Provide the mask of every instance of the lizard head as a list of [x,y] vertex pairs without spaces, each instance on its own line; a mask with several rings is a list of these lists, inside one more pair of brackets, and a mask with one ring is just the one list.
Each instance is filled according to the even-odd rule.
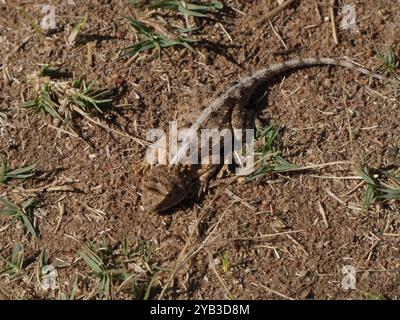
[[178,204],[186,198],[191,191],[191,179],[186,170],[181,166],[159,165],[155,166],[151,166],[146,170],[141,178],[142,203],[146,211],[161,212],[168,210]]

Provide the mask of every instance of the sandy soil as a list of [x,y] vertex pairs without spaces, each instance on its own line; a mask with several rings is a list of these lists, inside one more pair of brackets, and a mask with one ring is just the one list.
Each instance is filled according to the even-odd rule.
[[[268,99],[258,110],[263,123],[275,123],[283,128],[283,152],[286,159],[301,164],[343,163],[301,173],[268,175],[254,182],[225,184],[225,178],[217,179],[202,202],[189,201],[165,215],[145,212],[141,204],[137,170],[147,149],[126,137],[118,136],[78,116],[73,119],[73,128],[83,139],[59,130],[60,125],[44,114],[33,117],[19,105],[34,96],[34,87],[29,77],[40,68],[40,64],[60,65],[76,76],[84,74],[99,87],[117,88],[113,104],[101,118],[101,122],[144,140],[147,129],[158,127],[167,128],[169,122],[190,112],[195,115],[216,95],[236,80],[269,64],[291,58],[321,56],[346,57],[371,69],[380,64],[374,49],[400,53],[400,3],[395,0],[338,2],[334,10],[336,26],[340,26],[343,4],[353,4],[357,15],[356,30],[337,30],[339,45],[334,42],[329,14],[329,1],[298,1],[281,11],[268,22],[256,23],[278,5],[277,0],[230,1],[222,11],[210,14],[208,18],[190,18],[188,22],[197,28],[191,36],[201,40],[193,46],[193,51],[180,47],[164,49],[161,61],[156,52],[146,51],[131,59],[115,60],[118,50],[138,40],[125,15],[174,26],[186,26],[184,17],[176,13],[129,6],[126,1],[75,1],[77,6],[55,1],[56,29],[41,39],[17,8],[0,5],[1,72],[11,75],[0,78],[0,150],[6,153],[10,168],[15,168],[37,163],[36,176],[0,186],[0,195],[17,203],[36,196],[38,207],[34,212],[34,224],[39,234],[35,240],[20,221],[7,227],[12,219],[0,216],[0,256],[9,261],[14,246],[19,242],[24,248],[24,273],[13,277],[0,274],[0,298],[24,299],[59,298],[61,293],[68,295],[75,287],[77,299],[92,299],[104,297],[97,278],[79,254],[90,241],[99,251],[107,269],[123,269],[123,278],[112,275],[110,299],[143,299],[150,284],[149,298],[182,299],[363,299],[375,296],[387,299],[399,299],[399,268],[400,206],[398,201],[376,202],[367,210],[363,209],[366,186],[356,175],[357,167],[361,162],[376,170],[400,170],[399,87],[369,79],[352,71],[323,67],[300,70],[268,84]],[[44,250],[57,272],[57,283],[54,290],[43,290],[40,253]],[[341,283],[345,276],[342,267],[352,265],[357,270],[355,289],[345,290]],[[72,47],[65,40],[84,14],[88,13],[87,24]],[[42,20],[41,6],[26,5],[27,11],[37,21]],[[50,191],[39,188],[49,186],[65,186],[65,191]],[[93,64],[87,63],[88,45],[93,47]],[[7,264],[0,261],[0,270]]]

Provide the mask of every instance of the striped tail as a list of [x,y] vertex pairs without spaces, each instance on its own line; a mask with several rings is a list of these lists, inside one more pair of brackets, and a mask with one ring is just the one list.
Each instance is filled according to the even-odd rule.
[[353,63],[344,59],[328,58],[306,58],[302,59],[298,59],[290,60],[280,63],[274,64],[264,69],[260,70],[256,72],[248,78],[255,79],[266,80],[277,74],[290,70],[308,67],[310,66],[325,65],[341,66],[347,69],[354,70],[360,73],[377,79],[395,84],[400,84],[400,80],[389,78],[373,72],[368,70]]

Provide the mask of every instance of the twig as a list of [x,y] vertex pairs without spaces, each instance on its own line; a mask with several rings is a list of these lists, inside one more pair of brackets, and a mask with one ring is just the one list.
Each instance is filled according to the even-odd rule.
[[228,38],[232,44],[234,42],[230,35],[227,31],[223,26],[221,23],[218,23],[219,26]]
[[362,180],[362,177],[358,176],[346,176],[342,177],[338,176],[322,176],[311,174],[308,176],[321,179],[327,179],[344,180]]
[[296,300],[292,298],[279,292],[269,288],[270,287],[268,287],[264,285],[255,283],[250,283],[254,286],[257,286],[262,288],[267,291],[276,295],[282,298],[290,300]]
[[303,251],[304,255],[305,254],[308,258],[309,254],[303,245],[294,238],[289,234],[285,235],[295,244],[299,247],[301,251]]
[[77,112],[83,116],[85,118],[91,122],[101,127],[106,130],[114,133],[121,136],[126,137],[138,143],[143,146],[148,146],[151,144],[147,141],[136,137],[134,137],[130,135],[125,132],[122,132],[112,128],[107,125],[100,122],[92,118],[86,113],[77,107],[73,105],[73,110]]
[[163,299],[164,295],[170,284],[175,276],[176,272],[189,260],[198,252],[203,248],[205,244],[217,228],[228,210],[236,201],[233,201],[224,211],[221,215],[219,219],[209,234],[203,242],[199,246],[196,250],[192,250],[192,253],[189,249],[187,253],[186,251],[189,246],[191,240],[200,222],[205,216],[206,209],[203,211],[201,215],[197,218],[195,223],[184,246],[179,254],[174,266],[158,298],[159,300]]
[[249,204],[249,203],[238,196],[234,194],[234,193],[227,189],[225,189],[225,193],[234,200],[235,200],[239,202],[249,209],[253,211],[257,211],[257,209],[253,206]]
[[87,59],[86,63],[88,67],[91,67],[93,64],[93,49],[95,45],[95,42],[92,41],[87,43]]
[[336,45],[340,44],[339,43],[337,33],[337,29],[336,25],[335,18],[334,10],[335,0],[332,0],[329,9],[329,13],[331,24],[333,38]]
[[211,268],[215,274],[217,278],[226,292],[226,293],[230,300],[231,298],[232,300],[232,296],[225,282],[220,276],[216,269],[212,258],[212,254],[208,251],[207,250],[208,254],[209,264],[211,267]]
[[284,235],[288,235],[294,233],[300,233],[305,231],[303,230],[292,230],[290,231],[278,232],[270,234],[266,234],[258,236],[251,237],[235,238],[226,239],[225,241],[243,241],[258,240],[266,238],[274,237]]
[[256,22],[256,26],[259,26],[269,20],[277,14],[283,10],[291,4],[297,0],[288,0],[286,1],[272,10],[265,16]]
[[63,186],[53,186],[49,185],[47,186],[40,187],[36,188],[26,189],[22,188],[14,189],[13,192],[19,192],[32,193],[49,192],[72,192],[76,190],[71,186],[61,185]]
[[345,204],[345,201],[344,201],[331,191],[329,189],[325,189],[325,190],[328,194],[329,195],[334,199],[338,201],[339,203],[344,204]]
[[354,164],[354,161],[333,161],[335,162],[331,162],[320,164],[310,165],[298,168],[301,170],[302,169],[315,169],[322,168],[328,166],[338,165],[343,164]]
[[318,205],[319,211],[321,215],[326,228],[329,228],[329,224],[327,219],[325,210],[321,202],[319,201],[318,200]]
[[199,217],[194,225],[184,246],[180,252],[178,256],[174,266],[158,298],[158,300],[162,300],[165,294],[165,293],[173,279],[175,275],[175,274],[181,266],[182,265],[183,265],[182,261],[185,260],[186,249],[187,249],[193,236],[194,236],[195,231],[204,215],[204,213],[199,216]]
[[374,242],[371,246],[369,250],[364,254],[362,258],[365,259],[370,260],[370,256],[375,248],[377,247],[380,242],[379,240],[378,240]]
[[269,21],[270,26],[273,32],[278,39],[282,44],[286,51],[287,49],[288,51],[288,48],[282,38],[273,25],[271,21]]
[[398,233],[383,233],[383,236],[392,237],[400,237],[400,234]]
[[58,203],[58,207],[60,215],[60,216],[57,223],[56,227],[54,228],[54,232],[52,233],[56,233],[58,230],[61,224],[62,218],[64,214],[65,210],[65,209],[64,205],[59,202]]
[[229,1],[225,4],[233,10],[242,15],[246,16],[248,14],[236,8],[229,3]]
[[47,124],[47,126],[59,132],[62,132],[71,136],[75,138],[79,138],[82,139],[78,134],[73,131],[71,132],[66,130],[62,128],[59,128],[50,124]]

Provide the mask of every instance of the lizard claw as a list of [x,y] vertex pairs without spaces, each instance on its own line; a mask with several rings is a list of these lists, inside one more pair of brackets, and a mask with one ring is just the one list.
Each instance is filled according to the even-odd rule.
[[209,185],[209,180],[204,180],[206,181],[200,181],[200,185],[197,193],[197,198],[200,199],[207,193]]

